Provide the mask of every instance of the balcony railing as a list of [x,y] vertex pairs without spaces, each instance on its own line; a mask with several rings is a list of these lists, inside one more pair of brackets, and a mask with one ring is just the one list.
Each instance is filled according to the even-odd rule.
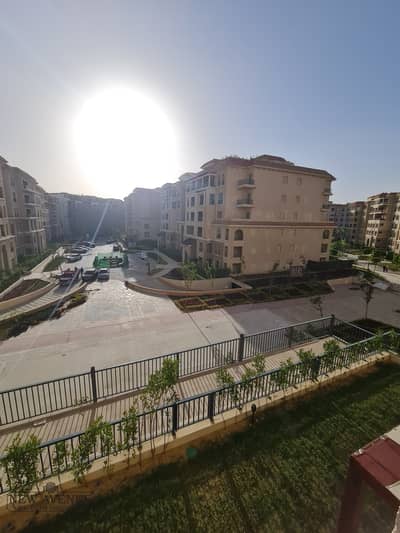
[[255,186],[255,182],[253,178],[252,177],[248,177],[238,180],[238,183],[237,181],[238,188],[254,188]]
[[248,207],[253,206],[254,202],[252,198],[240,198],[242,199],[237,199],[237,203],[236,201],[238,207]]

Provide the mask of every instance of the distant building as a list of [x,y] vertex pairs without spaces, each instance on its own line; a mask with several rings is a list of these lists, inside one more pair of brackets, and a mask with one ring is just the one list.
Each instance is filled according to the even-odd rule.
[[132,243],[145,240],[151,240],[156,241],[160,238],[161,224],[161,192],[159,188],[153,189],[139,188],[135,188],[132,193],[124,199],[125,213],[125,223],[127,238],[128,242]]
[[366,223],[365,238],[364,242],[366,246],[376,249],[385,250],[392,248],[394,246],[397,250],[397,237],[396,231],[393,232],[393,225],[396,224],[396,217],[399,211],[398,209],[400,196],[400,193],[393,192],[391,193],[382,193],[368,197],[367,202]]
[[329,198],[331,194],[331,183],[335,178],[326,171],[298,166],[280,157],[264,155],[253,158],[228,157],[221,159],[214,159],[204,164],[201,171],[185,182],[185,217],[183,257],[188,260],[212,264],[216,267],[228,268],[235,274],[263,273],[303,266],[308,260],[323,261],[328,259],[333,226],[329,221]]
[[366,224],[367,203],[362,201],[361,201],[342,204],[330,204],[329,218],[330,222],[334,223],[336,227],[334,231],[335,238],[343,239],[352,246],[364,245]]
[[400,192],[399,197],[394,211],[393,218],[391,233],[389,239],[389,247],[395,254],[400,255]]
[[35,255],[44,251],[47,247],[46,230],[46,226],[47,216],[45,202],[45,193],[34,178],[24,171],[16,167],[12,167],[8,165],[3,165],[3,178],[6,202],[8,210],[8,216],[11,233],[16,235],[16,239],[17,255]]
[[167,183],[161,187],[160,193],[161,199],[161,220],[160,243],[161,246],[168,249],[181,250],[183,237],[185,210],[185,182],[196,174],[194,173],[187,173],[180,176],[179,181],[175,183]]
[[13,269],[17,263],[16,240],[15,236],[11,230],[12,226],[9,221],[7,203],[6,205],[5,187],[3,177],[3,172],[8,163],[4,158],[0,157],[0,271],[8,271]]

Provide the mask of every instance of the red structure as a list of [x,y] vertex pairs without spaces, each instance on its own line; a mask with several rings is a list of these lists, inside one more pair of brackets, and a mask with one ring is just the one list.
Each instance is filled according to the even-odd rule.
[[350,459],[346,482],[337,529],[338,533],[356,533],[358,525],[361,507],[361,490],[363,482],[367,484],[396,511],[400,504],[400,425],[388,433],[373,441],[352,455]]

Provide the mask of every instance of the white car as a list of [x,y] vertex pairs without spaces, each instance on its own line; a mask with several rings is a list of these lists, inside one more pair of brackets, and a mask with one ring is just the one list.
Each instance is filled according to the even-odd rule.
[[110,276],[110,274],[109,269],[105,268],[101,268],[98,272],[97,279],[105,281],[105,280],[109,280]]

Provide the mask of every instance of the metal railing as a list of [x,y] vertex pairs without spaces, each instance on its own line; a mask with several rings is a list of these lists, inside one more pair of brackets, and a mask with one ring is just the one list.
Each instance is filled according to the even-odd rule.
[[[136,446],[140,448],[143,443],[168,434],[175,435],[178,430],[216,416],[232,409],[241,409],[247,404],[261,398],[268,398],[273,394],[312,380],[317,381],[333,372],[344,368],[349,369],[353,365],[361,361],[367,361],[369,356],[381,352],[386,343],[384,339],[389,339],[390,331],[382,335],[383,342],[377,343],[377,336],[368,338],[344,347],[332,355],[326,354],[315,356],[311,363],[295,362],[285,372],[280,368],[257,375],[249,380],[239,381],[232,385],[222,387],[160,407],[151,412],[145,412],[138,415]],[[39,446],[38,479],[44,479],[72,468],[72,452],[79,444],[84,432],[80,432],[50,441]],[[112,453],[117,453],[123,449],[126,436],[122,419],[111,422],[112,434],[112,445],[106,453],[100,442],[95,443],[88,459],[91,463]],[[8,488],[6,472],[0,468],[0,493],[8,492]],[[56,459],[60,443],[64,443],[65,455],[62,466]]]
[[[0,426],[3,426],[61,410],[70,408],[138,390],[147,386],[149,376],[160,369],[165,359],[177,359],[179,363],[179,378],[215,369],[229,362],[238,362],[252,357],[258,353],[271,354],[278,351],[282,351],[311,340],[322,338],[334,333],[339,337],[353,342],[362,338],[359,329],[332,316],[249,335],[241,335],[237,338],[147,359],[140,360],[101,369],[92,368],[87,372],[20,387],[0,392]],[[350,328],[357,332],[358,337],[350,339],[349,334],[345,335],[344,331]],[[364,335],[373,335],[367,331]]]

